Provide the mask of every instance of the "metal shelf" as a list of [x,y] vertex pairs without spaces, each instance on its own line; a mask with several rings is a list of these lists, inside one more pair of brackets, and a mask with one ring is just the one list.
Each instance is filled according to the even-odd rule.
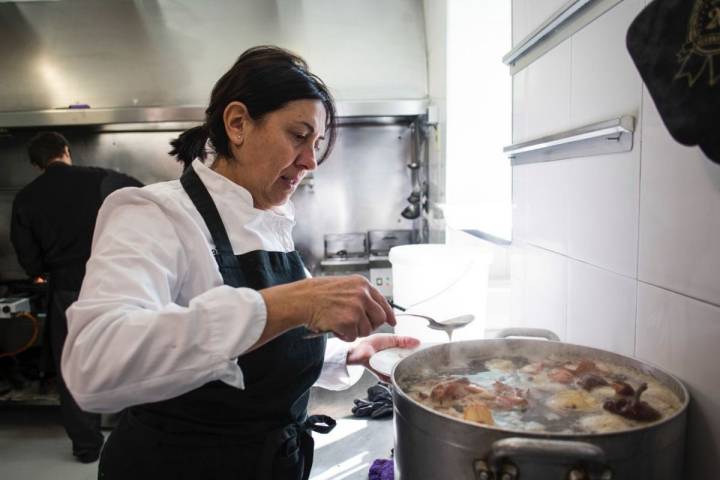
[[[180,106],[176,107],[130,107],[108,108],[70,108],[29,111],[0,112],[0,128],[68,127],[91,126],[103,131],[146,131],[181,130],[198,124],[203,121],[205,107],[197,106]],[[341,125],[356,123],[395,123],[400,119],[426,114],[428,103],[427,99],[411,100],[345,101],[337,102],[338,117]]]
[[503,58],[503,62],[508,65],[512,65],[519,59],[526,54],[547,37],[589,4],[597,0],[571,0],[558,10],[542,24],[534,30],[507,54]]
[[562,133],[504,147],[503,152],[510,157],[513,165],[542,162],[564,159],[628,151],[632,150],[635,118],[631,116],[623,116],[619,118],[585,126]]

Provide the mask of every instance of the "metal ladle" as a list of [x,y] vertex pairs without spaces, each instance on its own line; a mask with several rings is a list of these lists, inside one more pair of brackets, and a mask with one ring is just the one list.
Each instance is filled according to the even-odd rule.
[[428,328],[432,329],[445,331],[450,342],[452,339],[452,332],[469,324],[474,320],[474,315],[468,314],[455,317],[440,322],[431,317],[424,315],[409,313],[399,313],[395,316],[410,316],[422,318],[428,321]]
[[454,330],[464,327],[474,320],[474,315],[468,314],[455,317],[440,322],[433,318],[425,315],[410,313],[405,312],[407,309],[398,305],[391,301],[389,302],[392,307],[404,313],[397,313],[396,316],[412,316],[422,318],[428,321],[428,328],[445,331],[450,341]]

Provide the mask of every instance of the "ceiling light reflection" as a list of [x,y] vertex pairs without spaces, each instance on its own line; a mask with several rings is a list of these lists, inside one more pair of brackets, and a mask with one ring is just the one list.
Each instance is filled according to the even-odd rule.
[[37,61],[35,69],[43,80],[46,88],[46,92],[50,94],[50,103],[56,107],[61,106],[66,107],[68,103],[66,98],[69,87],[66,78],[61,70],[49,59],[41,56]]

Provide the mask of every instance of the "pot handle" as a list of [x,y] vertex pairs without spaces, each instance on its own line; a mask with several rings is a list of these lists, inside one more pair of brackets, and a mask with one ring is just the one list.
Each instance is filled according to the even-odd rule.
[[[544,464],[554,463],[560,466],[567,466],[568,480],[611,480],[613,476],[611,469],[606,465],[605,454],[601,447],[581,441],[552,440],[535,438],[512,437],[496,441],[492,444],[491,451],[487,461],[477,460],[474,465],[476,480],[514,480],[522,476],[517,466],[518,460],[533,461],[536,465],[540,462]],[[526,472],[524,478],[530,473]]]
[[495,338],[522,337],[533,337],[544,338],[553,341],[560,341],[559,336],[550,330],[538,328],[529,328],[519,327],[517,328],[506,328],[497,332]]

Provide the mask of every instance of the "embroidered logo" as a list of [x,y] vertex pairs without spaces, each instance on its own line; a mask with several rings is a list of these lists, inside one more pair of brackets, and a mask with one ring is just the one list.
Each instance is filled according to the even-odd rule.
[[676,80],[687,78],[688,84],[691,88],[707,71],[708,85],[715,86],[720,80],[720,63],[717,58],[720,53],[720,0],[695,0],[688,27],[687,41],[677,54],[678,60],[681,65],[674,78]]

